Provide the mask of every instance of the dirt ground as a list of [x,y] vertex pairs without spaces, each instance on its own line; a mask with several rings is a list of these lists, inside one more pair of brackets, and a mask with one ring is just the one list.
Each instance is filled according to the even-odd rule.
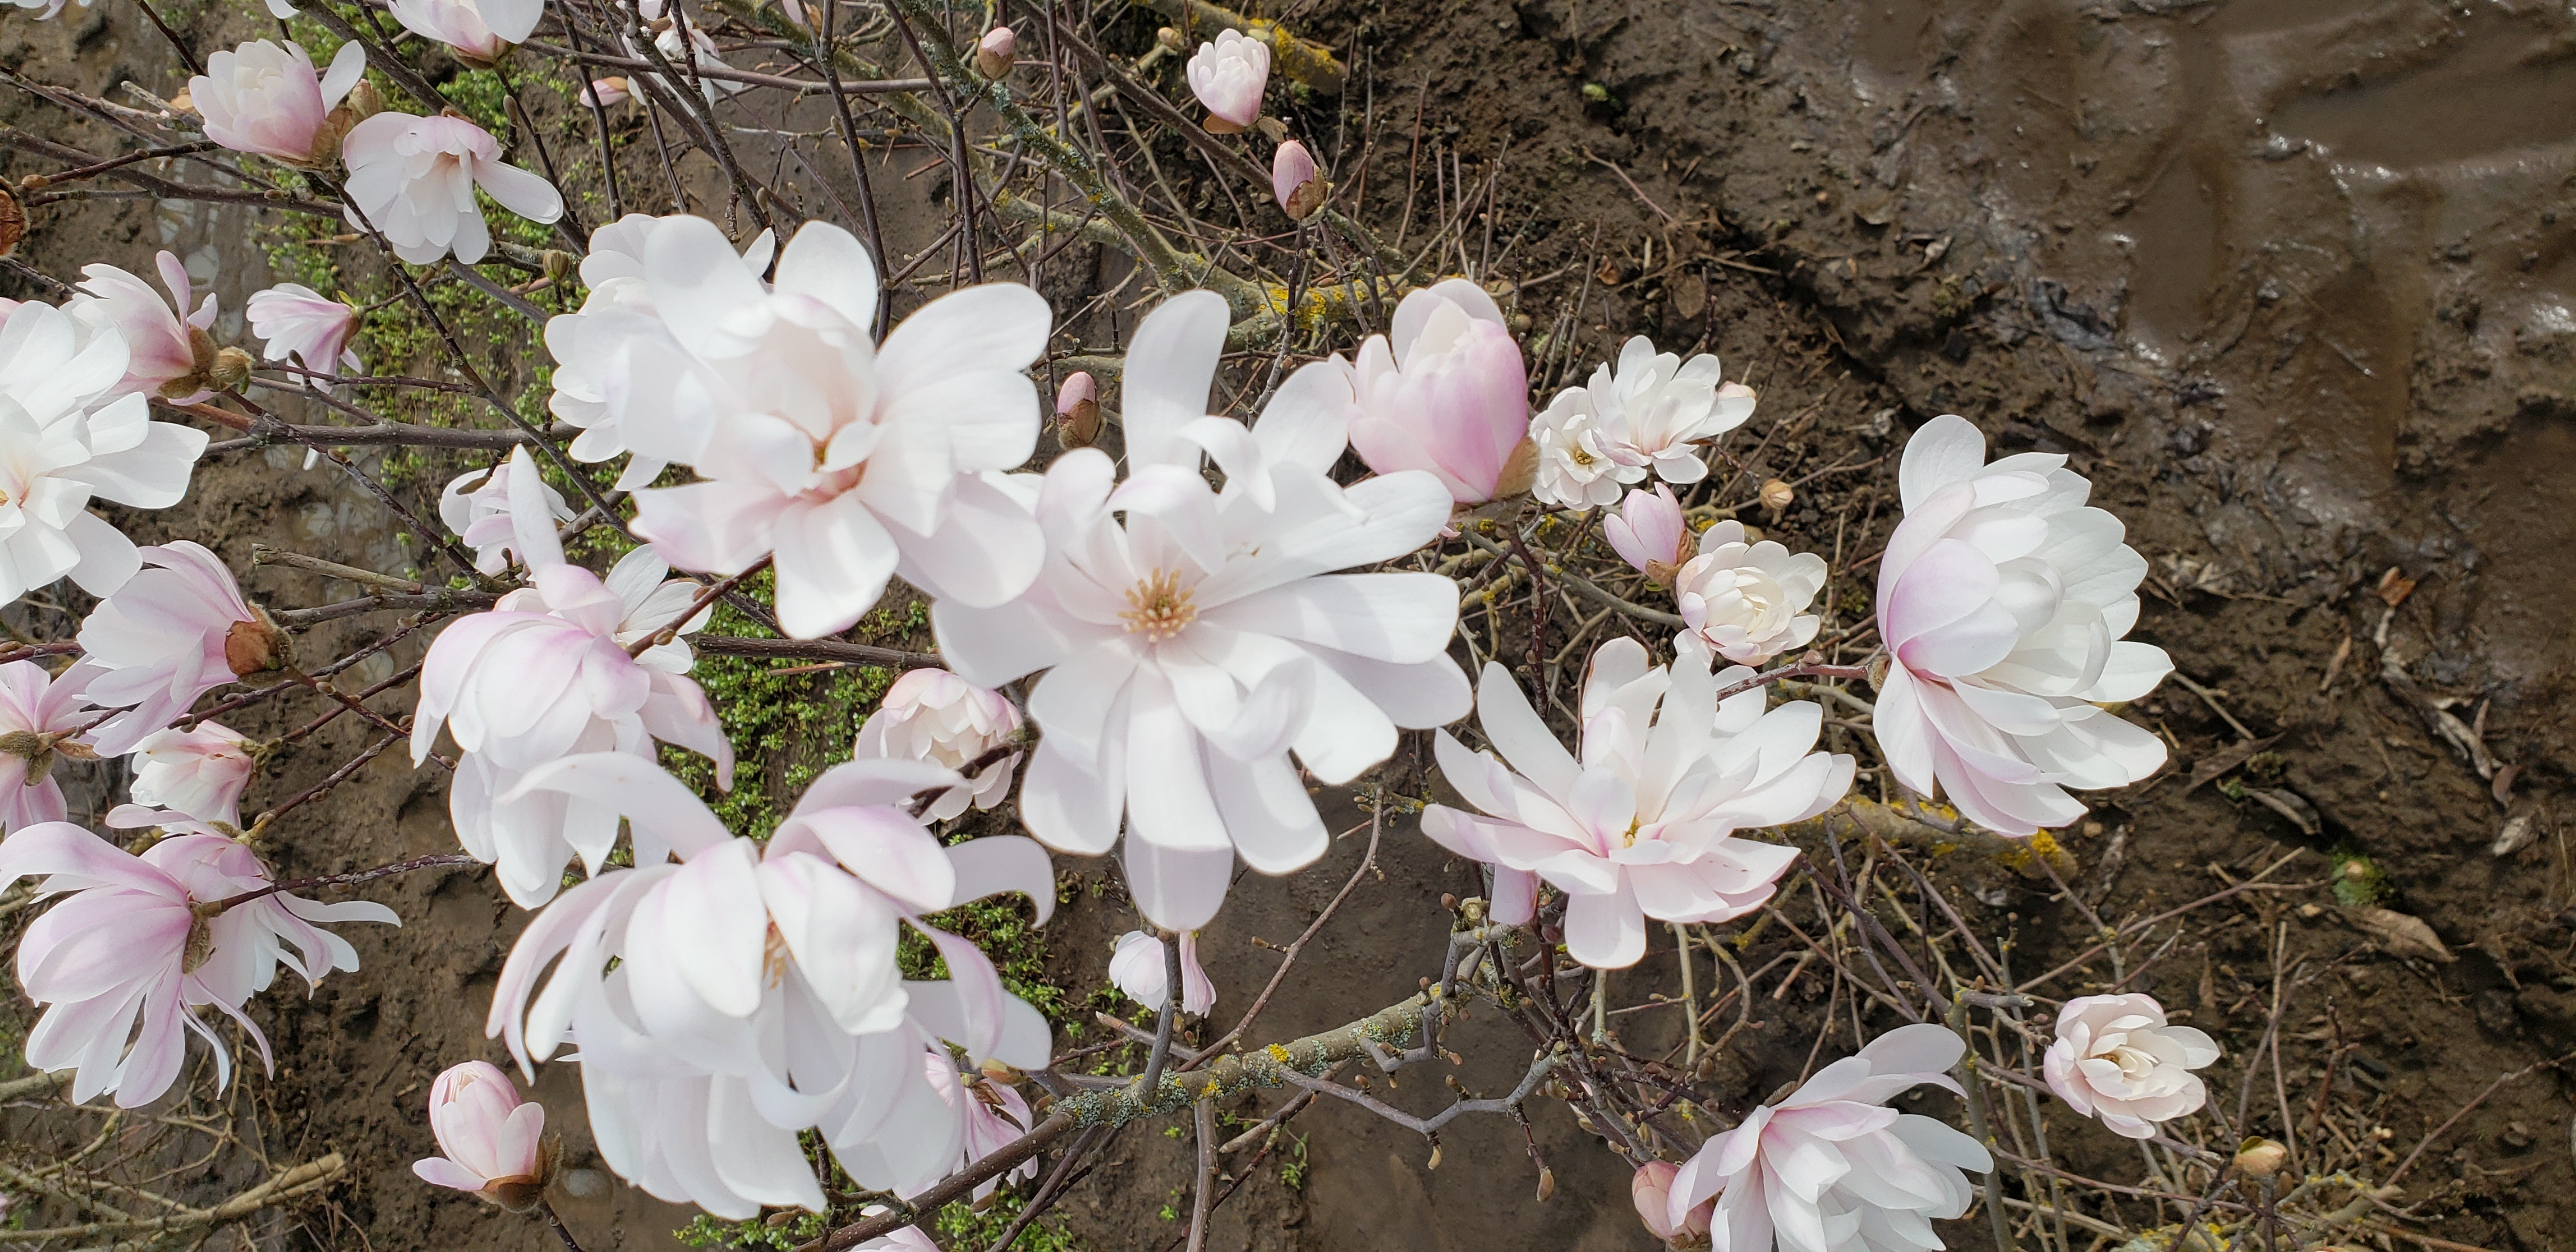
[[[2272,1136],[2312,1105],[2379,1136],[2382,1173],[2502,1076],[2576,1050],[2576,918],[2564,838],[2576,479],[2576,17],[2550,4],[2333,0],[1655,3],[1639,0],[1354,5],[1325,1],[1286,12],[1302,32],[1354,52],[1352,139],[1336,178],[1363,182],[1361,217],[1390,229],[1407,213],[1408,183],[1495,190],[1452,268],[1508,282],[1535,335],[1568,324],[1535,372],[1585,371],[1631,332],[1716,351],[1763,394],[1761,415],[1727,444],[1736,498],[1763,480],[1820,474],[1767,529],[1792,546],[1861,556],[1883,541],[1894,506],[1842,508],[1893,488],[1893,453],[1911,427],[1943,411],[1973,416],[2001,449],[2066,452],[2155,567],[2137,636],[2168,648],[2185,678],[2129,710],[2176,745],[2168,774],[2100,803],[2075,839],[2079,893],[2106,919],[2152,915],[2307,848],[2279,880],[2313,884],[2213,909],[2138,982],[2229,1047],[2211,1085],[2231,1097],[2264,1032],[2276,968],[2299,986],[2281,1026],[2282,1113],[2258,1092],[2250,1122]],[[279,1046],[279,1074],[246,1082],[280,1163],[339,1149],[354,1167],[325,1207],[249,1228],[243,1242],[392,1251],[548,1247],[543,1229],[422,1188],[407,1163],[431,1149],[420,1101],[437,1068],[499,1051],[481,1037],[490,984],[520,920],[479,872],[379,887],[404,929],[350,928],[366,965],[292,1011],[277,992],[254,1009]],[[1274,1156],[1217,1212],[1215,1249],[1646,1248],[1618,1162],[1554,1107],[1533,1132],[1557,1185],[1541,1202],[1529,1150],[1508,1122],[1457,1127],[1431,1170],[1428,1145],[1350,1108],[1306,1113],[1293,1186]],[[2544,1068],[2479,1104],[2416,1162],[2404,1193],[2438,1239],[2491,1250],[2576,1247],[2569,1080]],[[1378,830],[1379,856],[1253,1032],[1286,1039],[1400,1000],[1435,968],[1446,918],[1424,900],[1473,881],[1400,819]],[[402,562],[381,509],[288,454],[255,454],[203,473],[195,502],[136,525],[237,551],[256,538]],[[288,873],[328,872],[449,848],[442,780],[392,753],[276,841]],[[1225,1010],[1249,1003],[1289,942],[1348,879],[1371,835],[1346,799],[1326,813],[1347,834],[1324,863],[1285,881],[1247,880],[1205,942]],[[1137,1125],[1060,1211],[1089,1248],[1160,1247],[1180,1234],[1190,1142]],[[33,240],[27,259],[55,275],[102,254],[141,271],[153,246],[206,249],[229,308],[262,281],[225,222],[137,208],[102,235]],[[2016,971],[2051,969],[2090,940],[2079,908],[2040,885],[1968,861],[1944,868],[1981,929],[2013,936]],[[157,48],[111,3],[101,25],[0,18],[0,64],[38,57],[93,90],[127,77],[170,89]],[[1083,1004],[1115,935],[1136,924],[1105,865],[1065,861],[1077,884],[1050,930],[1051,968]],[[1776,1002],[1716,1076],[1740,1109],[1800,1071],[1820,1006]],[[586,1247],[666,1247],[685,1213],[603,1183],[567,1210]],[[2351,921],[2325,884],[2357,859],[2383,878],[2386,907],[2429,922],[2451,958],[2401,954]],[[1472,1019],[1451,1042],[1470,1088],[1508,1086],[1520,1056],[1501,1023]],[[260,785],[288,795],[366,742],[344,723]],[[575,1074],[553,1066],[537,1090],[585,1162]],[[2094,1177],[2134,1179],[2135,1155],[2104,1135],[2064,1155]],[[287,603],[320,603],[327,588],[264,571],[250,585]],[[1623,982],[1674,983],[1669,941]],[[1428,1110],[1448,1097],[1403,1074],[1392,1099]],[[1632,1047],[1669,1044],[1649,1014],[1620,1029]],[[1142,52],[1155,21],[1136,17],[1112,51]],[[316,714],[300,705],[243,729],[276,732]],[[2527,846],[2490,851],[2509,821],[2529,817]],[[1409,758],[1377,781],[1419,795]],[[1984,1226],[1958,1226],[1952,1247],[1985,1247]],[[7,120],[40,124],[22,96]]]

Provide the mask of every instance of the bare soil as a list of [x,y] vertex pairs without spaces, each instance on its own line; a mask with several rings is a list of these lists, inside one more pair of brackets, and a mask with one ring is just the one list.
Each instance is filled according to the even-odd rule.
[[[2173,684],[2129,711],[2177,746],[2166,776],[2110,796],[2071,840],[2083,901],[2111,921],[2164,911],[2307,848],[2276,880],[2315,884],[2215,906],[2129,985],[2153,992],[2230,1048],[2211,1085],[2231,1101],[2266,1028],[2276,967],[2299,986],[2279,1034],[2284,1091],[2253,1093],[2255,1130],[2374,1134],[2381,1174],[2502,1075],[2576,1050],[2576,914],[2557,808],[2567,795],[2576,341],[2576,19],[2549,5],[2277,0],[2166,3],[1551,0],[1547,3],[1311,4],[1286,14],[1303,31],[1353,52],[1352,130],[1335,173],[1373,224],[1425,238],[1436,203],[1487,213],[1447,266],[1512,282],[1532,339],[1563,326],[1536,369],[1567,382],[1633,332],[1716,352],[1764,394],[1761,414],[1728,444],[1731,501],[1774,476],[1802,485],[1768,532],[1850,563],[1882,542],[1893,516],[1893,454],[1911,427],[1942,411],[1973,416],[2001,449],[2064,451],[2157,569],[2141,626],[2209,696]],[[252,1226],[242,1242],[389,1251],[549,1247],[543,1229],[427,1189],[407,1166],[433,1149],[420,1105],[439,1067],[501,1052],[481,1035],[491,982],[522,919],[478,871],[377,885],[404,928],[349,928],[366,964],[299,1006],[280,991],[252,1008],[278,1045],[278,1073],[240,1086],[271,1161],[343,1151],[354,1168],[326,1203]],[[1218,1212],[1212,1248],[1649,1248],[1626,1202],[1626,1170],[1554,1105],[1532,1131],[1557,1187],[1541,1202],[1530,1148],[1507,1120],[1457,1125],[1439,1147],[1339,1105],[1304,1114],[1302,1152],[1261,1162]],[[2406,1186],[2438,1238],[2486,1249],[2576,1247],[2570,1087],[2548,1068],[2489,1098],[2423,1153]],[[1294,1038],[1394,1003],[1435,970],[1447,918],[1427,902],[1474,879],[1398,819],[1377,830],[1378,864],[1304,955],[1252,1034]],[[204,470],[188,506],[131,520],[138,538],[185,534],[237,555],[254,539],[402,565],[383,510],[291,453],[252,453]],[[285,873],[326,873],[451,848],[442,778],[391,753],[274,837]],[[1352,873],[1371,837],[1365,812],[1336,797],[1333,855],[1289,880],[1247,879],[1205,943],[1229,1023],[1298,935]],[[236,219],[144,205],[69,219],[22,255],[57,276],[100,256],[146,272],[153,247],[203,253],[228,309],[267,280]],[[1061,1211],[1091,1248],[1159,1247],[1180,1235],[1190,1141],[1134,1126]],[[151,31],[115,7],[46,24],[0,18],[0,59],[101,93],[123,78],[175,89]],[[2052,888],[1964,856],[1941,870],[2023,976],[2055,967],[2090,941],[2083,910]],[[1820,986],[1761,1004],[1712,1079],[1739,1112],[1800,1072],[1827,1018]],[[1113,937],[1136,924],[1106,864],[1065,861],[1076,889],[1051,928],[1052,967],[1086,1012]],[[2428,921],[2455,959],[2403,958],[2350,922],[2324,882],[2354,856],[2384,874],[2387,907]],[[685,1212],[605,1184],[567,1211],[587,1248],[667,1247]],[[1508,1087],[1525,1054],[1504,1023],[1476,1019],[1451,1040],[1471,1089]],[[282,759],[250,803],[293,794],[367,742],[346,718]],[[589,1159],[574,1071],[551,1066],[537,1088],[578,1165]],[[2135,1153],[2097,1134],[2061,1156],[2095,1178],[2134,1180]],[[2439,701],[2513,776],[2486,778],[2439,730]],[[1678,1037],[1666,1014],[1621,1021],[1622,1046],[1658,1054]],[[265,570],[248,585],[285,603],[321,603],[330,588]],[[1449,1097],[1410,1069],[1387,1098],[1426,1111]],[[321,712],[281,700],[242,729],[277,734]],[[1668,940],[1621,985],[1677,987]],[[2488,849],[2507,819],[2529,815],[2540,837],[2504,858]],[[54,135],[62,116],[12,94],[5,120]],[[1158,22],[1138,11],[1110,49],[1141,54]],[[1420,796],[1419,762],[1403,755],[1375,782]],[[241,1167],[180,1180],[211,1197],[241,1182]],[[2315,813],[2295,821],[2250,793],[2287,791]],[[1867,572],[1830,593],[1865,612]],[[2393,606],[2379,592],[2391,567],[2415,589]],[[1291,125],[1335,135],[1325,101]],[[1059,308],[1116,279],[1102,263]],[[1953,1247],[1984,1247],[1983,1224],[1948,1231]],[[2090,966],[2058,986],[2110,983]],[[1228,1110],[1252,1122],[1279,1097]]]

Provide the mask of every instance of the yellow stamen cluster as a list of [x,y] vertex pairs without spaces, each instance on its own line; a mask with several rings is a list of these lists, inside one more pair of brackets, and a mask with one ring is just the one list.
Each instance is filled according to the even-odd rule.
[[1190,590],[1180,585],[1178,572],[1170,570],[1158,570],[1124,594],[1131,608],[1119,615],[1128,633],[1142,633],[1148,643],[1156,643],[1176,636],[1196,620],[1197,614]]

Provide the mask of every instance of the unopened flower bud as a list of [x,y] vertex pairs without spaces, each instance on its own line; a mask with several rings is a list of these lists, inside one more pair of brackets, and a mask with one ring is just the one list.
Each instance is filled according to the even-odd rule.
[[247,352],[237,347],[224,347],[217,351],[207,373],[207,380],[217,391],[237,391],[249,378],[256,360]]
[[1764,482],[1759,489],[1758,497],[1764,508],[1776,513],[1788,507],[1795,499],[1794,489],[1787,482],[1775,478]]
[[558,249],[546,249],[540,255],[545,277],[558,286],[566,285],[573,281],[578,269],[579,259],[569,252]]
[[628,80],[621,76],[609,76],[592,80],[582,92],[582,100],[585,105],[594,104],[605,107],[623,103],[631,97]]
[[1016,35],[1008,25],[996,25],[979,40],[974,56],[976,68],[986,79],[1000,79],[1009,74],[1015,63]]
[[1180,52],[1186,49],[1184,38],[1175,27],[1165,26],[1158,29],[1156,33],[1156,40],[1159,45],[1172,52]]
[[1086,371],[1076,371],[1063,380],[1056,402],[1057,432],[1060,444],[1066,448],[1088,447],[1098,438],[1100,422],[1096,380]]
[[1555,1187],[1555,1182],[1551,1168],[1542,1167],[1536,1191],[1536,1200],[1543,1203],[1552,1197]]
[[1275,153],[1272,172],[1274,196],[1291,220],[1302,220],[1322,205],[1330,186],[1319,177],[1317,167],[1310,153],[1301,142],[1291,140],[1280,145]]
[[2276,1141],[2262,1138],[2248,1138],[2241,1146],[2234,1159],[2235,1166],[2242,1172],[2256,1178],[2268,1178],[2276,1174],[2286,1161],[2288,1153],[2286,1146]]
[[24,210],[17,198],[4,189],[0,189],[0,257],[12,256],[26,232],[27,218]]
[[245,678],[284,670],[294,662],[292,637],[262,609],[253,604],[254,619],[236,622],[226,634],[224,648],[227,665],[237,677]]

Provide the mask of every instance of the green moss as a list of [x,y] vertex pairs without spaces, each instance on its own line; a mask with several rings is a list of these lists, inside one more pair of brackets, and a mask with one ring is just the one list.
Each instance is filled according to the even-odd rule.
[[[701,1248],[772,1249],[784,1252],[819,1237],[834,1223],[817,1214],[784,1212],[761,1219],[734,1223],[702,1214],[672,1234],[686,1246]],[[1025,1208],[1025,1199],[1009,1191],[997,1191],[980,1211],[963,1201],[945,1206],[929,1224],[947,1246],[980,1249],[996,1242]],[[1081,1246],[1057,1218],[1041,1216],[1020,1233],[1013,1247],[1028,1252],[1079,1252]],[[856,1211],[839,1212],[836,1221],[844,1223],[858,1219]]]
[[2346,843],[2337,846],[2330,854],[2333,873],[2333,893],[2338,903],[2348,907],[2370,906],[2383,902],[2390,893],[2390,887],[2376,862],[2356,846]]
[[[789,673],[799,667],[761,658],[701,656],[692,674],[714,704],[740,766],[731,792],[716,788],[713,763],[693,753],[665,746],[661,755],[664,766],[697,789],[731,830],[766,840],[805,789],[828,766],[848,758],[855,732],[892,682],[893,672],[875,667],[857,666]],[[926,609],[915,604],[872,612],[861,626],[870,637],[905,635],[926,623]],[[714,634],[776,639],[773,633],[730,604],[718,604],[708,630]],[[765,606],[773,602],[774,577],[765,570],[741,585],[746,597]]]

